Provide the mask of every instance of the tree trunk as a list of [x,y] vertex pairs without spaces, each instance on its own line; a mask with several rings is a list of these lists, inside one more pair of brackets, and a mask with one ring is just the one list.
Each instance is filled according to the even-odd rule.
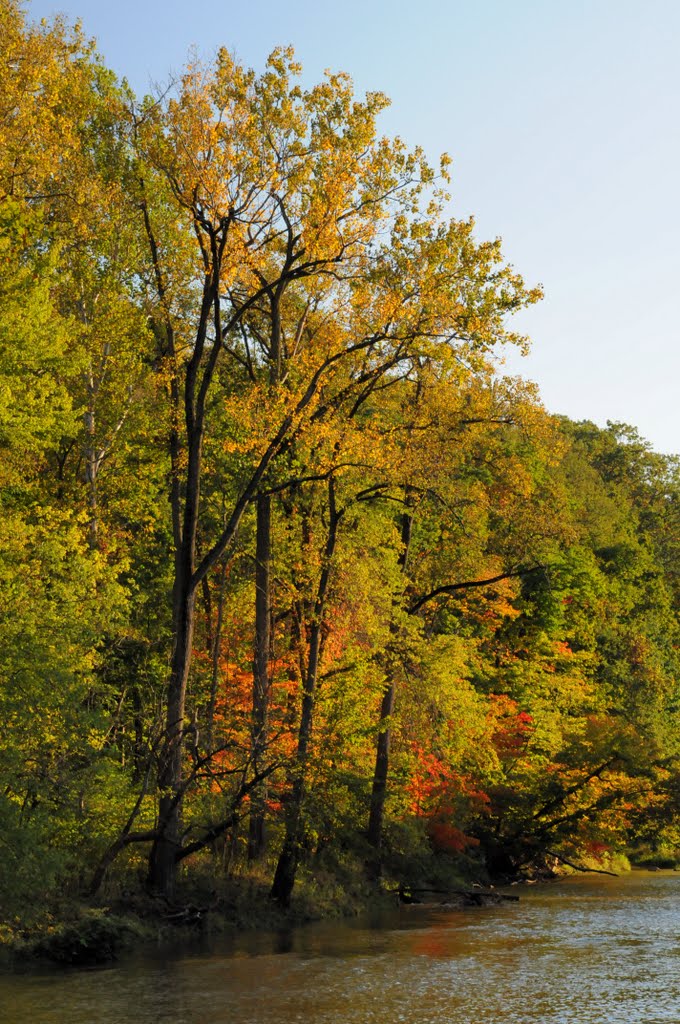
[[187,540],[186,536],[179,553],[173,600],[173,617],[175,629],[171,673],[167,694],[165,741],[161,755],[158,782],[160,794],[157,825],[158,837],[154,842],[149,859],[148,884],[151,889],[171,898],[174,892],[178,855],[180,848],[182,785],[182,742],[183,738],[186,690],[191,660],[195,610],[195,590],[192,580],[191,567],[194,552],[186,552]]
[[331,475],[328,484],[328,496],[329,524],[323,564],[313,611],[306,671],[303,677],[303,693],[295,768],[291,790],[287,801],[285,814],[286,830],[284,842],[279,858],[270,894],[283,908],[289,908],[301,854],[303,831],[302,811],[306,788],[309,748],[311,739],[316,688],[322,645],[324,612],[332,559],[336,547],[338,522],[342,513],[337,512],[335,498],[335,482]]
[[[389,759],[391,735],[391,730],[387,722],[393,713],[395,694],[395,685],[394,680],[390,679],[385,686],[380,711],[380,720],[381,728],[378,734],[376,753],[376,758],[371,795],[369,820],[367,838],[374,850],[378,852],[381,846],[383,819],[389,767]],[[374,870],[379,874],[379,867],[377,863]]]
[[[390,720],[394,710],[395,694],[395,683],[391,652],[388,652],[388,671],[380,709],[379,728],[376,749],[376,758],[371,795],[367,839],[375,852],[367,867],[370,878],[377,879],[381,872],[381,850],[384,813],[388,778],[391,735]],[[413,513],[409,510],[403,513],[401,527],[401,550],[399,561],[402,574],[406,574],[413,522]],[[392,622],[391,631],[393,637],[390,646],[398,643],[398,630]]]
[[[253,667],[253,696],[251,733],[252,741],[252,765],[255,775],[260,772],[267,744],[267,726],[270,683],[269,672],[271,641],[271,496],[260,494],[257,500],[256,563],[255,580],[255,645]],[[258,860],[263,854],[265,849],[265,819],[266,783],[262,782],[251,795],[251,811],[249,823],[248,861]]]
[[[261,762],[266,750],[268,737],[268,718],[270,687],[271,625],[272,606],[271,589],[271,561],[272,543],[271,520],[272,499],[270,494],[258,494],[257,501],[255,597],[255,644],[253,666],[253,694],[251,734],[253,770],[257,775],[261,768]],[[274,392],[282,378],[281,320],[280,302],[283,291],[283,281],[274,289],[269,291],[271,322],[269,353],[269,385]],[[264,854],[266,842],[265,831],[265,811],[267,786],[264,782],[252,792],[247,855],[249,861],[257,860]]]
[[89,546],[93,550],[97,550],[99,545],[98,528],[98,495],[97,480],[99,464],[96,442],[95,411],[95,404],[96,388],[91,374],[88,374],[87,386],[89,399],[88,408],[84,415],[85,426],[87,441],[84,454],[85,468],[85,476],[88,489],[89,522],[88,535]]
[[206,747],[209,751],[213,749],[214,741],[214,724],[220,676],[220,663],[225,600],[226,594],[227,562],[226,556],[220,570],[216,623],[215,623],[210,654],[211,660],[211,682],[207,712],[206,731]]
[[300,859],[302,835],[302,809],[306,786],[306,775],[308,755],[312,729],[316,682],[318,673],[318,659],[321,637],[321,623],[315,623],[312,628],[307,672],[305,678],[296,756],[296,773],[286,806],[286,831],[284,843],[278,861],[270,896],[286,908],[289,907]]

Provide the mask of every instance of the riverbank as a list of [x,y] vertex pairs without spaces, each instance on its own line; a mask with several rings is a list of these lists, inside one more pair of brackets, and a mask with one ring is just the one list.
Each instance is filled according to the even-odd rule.
[[31,966],[93,967],[110,963],[127,954],[140,951],[145,947],[191,948],[217,937],[254,931],[279,932],[316,921],[346,918],[401,907],[405,913],[430,909],[453,910],[491,906],[507,901],[518,901],[520,897],[497,893],[489,888],[438,893],[424,890],[414,899],[410,894],[376,893],[358,909],[330,915],[312,911],[300,912],[299,908],[286,912],[263,902],[250,902],[247,915],[235,917],[219,907],[199,907],[193,904],[144,908],[131,906],[121,912],[116,908],[82,906],[71,906],[66,920],[58,921],[16,937],[5,945],[4,967]]
[[[24,918],[0,924],[0,967],[29,969],[48,965],[88,967],[109,963],[145,947],[192,948],[215,937],[251,932],[281,932],[311,922],[346,918],[403,907],[480,908],[520,897],[499,892],[481,869],[458,873],[453,863],[431,862],[420,876],[411,874],[409,880],[397,875],[383,877],[380,884],[368,881],[360,862],[349,860],[337,865],[302,869],[290,909],[284,910],[270,899],[270,883],[266,869],[216,881],[214,875],[194,873],[184,877],[173,902],[148,894],[141,886],[114,886],[96,903],[65,896],[50,907],[32,908]],[[679,867],[676,858],[656,858],[648,851],[640,851],[633,864],[651,871]],[[508,885],[520,886],[570,874],[573,870],[564,864],[561,871],[502,880]],[[619,855],[607,865],[605,873],[624,874],[632,868],[628,858]],[[593,872],[603,871],[601,862],[586,865]]]
[[270,899],[270,882],[265,871],[215,881],[214,876],[189,875],[183,880],[173,902],[149,894],[140,887],[113,889],[96,903],[65,897],[46,908],[32,908],[26,919],[0,924],[0,966],[28,968],[32,965],[93,966],[108,963],[145,946],[191,946],[212,937],[252,931],[275,932],[316,921],[350,918],[403,906],[441,903],[451,908],[478,907],[501,901],[499,894],[478,877],[463,877],[451,868],[409,879],[385,876],[380,884],[368,881],[361,864],[344,864],[332,872],[327,869],[301,870],[291,906],[284,910]]
[[395,904],[395,895],[376,889],[355,876],[344,888],[339,880],[325,877],[303,879],[288,910],[281,909],[269,897],[270,884],[256,875],[225,879],[208,885],[199,874],[183,879],[173,902],[149,894],[141,887],[124,888],[95,903],[66,897],[41,910],[31,909],[26,918],[0,924],[0,964],[4,967],[37,965],[92,966],[109,962],[146,945],[190,946],[208,936],[233,934],[255,930],[275,931],[318,920],[355,916],[371,908]]

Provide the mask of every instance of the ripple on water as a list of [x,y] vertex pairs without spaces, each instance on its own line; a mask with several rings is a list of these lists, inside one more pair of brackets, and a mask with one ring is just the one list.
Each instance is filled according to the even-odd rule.
[[680,1020],[680,876],[664,873],[613,880],[580,879],[527,891],[521,902],[479,912],[437,914],[418,910],[387,928],[375,929],[350,924],[312,927],[292,933],[285,945],[275,936],[257,943],[244,939],[242,949],[196,956],[130,962],[110,970],[0,979],[0,1019],[6,1024],[155,1024],[161,1020],[178,1024],[477,1024],[678,1024]]

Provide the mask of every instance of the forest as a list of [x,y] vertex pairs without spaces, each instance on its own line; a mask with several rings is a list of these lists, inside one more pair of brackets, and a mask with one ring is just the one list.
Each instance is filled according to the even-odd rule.
[[192,884],[216,893],[230,879],[287,910],[304,891],[341,904],[354,878],[370,890],[464,879],[508,880],[577,867],[610,870],[621,857],[673,858],[679,845],[680,460],[656,453],[628,424],[573,422],[545,411],[535,385],[503,374],[502,351],[529,344],[511,325],[513,314],[542,298],[504,259],[499,240],[480,241],[471,220],[450,219],[449,164],[379,133],[385,95],[355,96],[349,77],[335,72],[308,88],[291,49],[276,49],[258,74],[221,49],[212,64],[193,60],[163,95],[138,97],[105,65],[82,28],[60,19],[33,25],[18,0],[0,0],[0,722],[0,933],[68,896],[97,903],[139,890],[178,906]]

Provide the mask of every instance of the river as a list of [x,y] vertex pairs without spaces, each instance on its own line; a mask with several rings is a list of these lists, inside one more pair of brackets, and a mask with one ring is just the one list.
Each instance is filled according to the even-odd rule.
[[323,923],[276,935],[246,935],[188,955],[161,953],[130,959],[105,969],[0,976],[0,1021],[4,1024],[303,1024],[547,1024],[657,1024],[680,1021],[680,873],[636,872],[618,879],[590,875],[518,890],[522,900],[490,908],[448,912],[407,907],[377,922]]

